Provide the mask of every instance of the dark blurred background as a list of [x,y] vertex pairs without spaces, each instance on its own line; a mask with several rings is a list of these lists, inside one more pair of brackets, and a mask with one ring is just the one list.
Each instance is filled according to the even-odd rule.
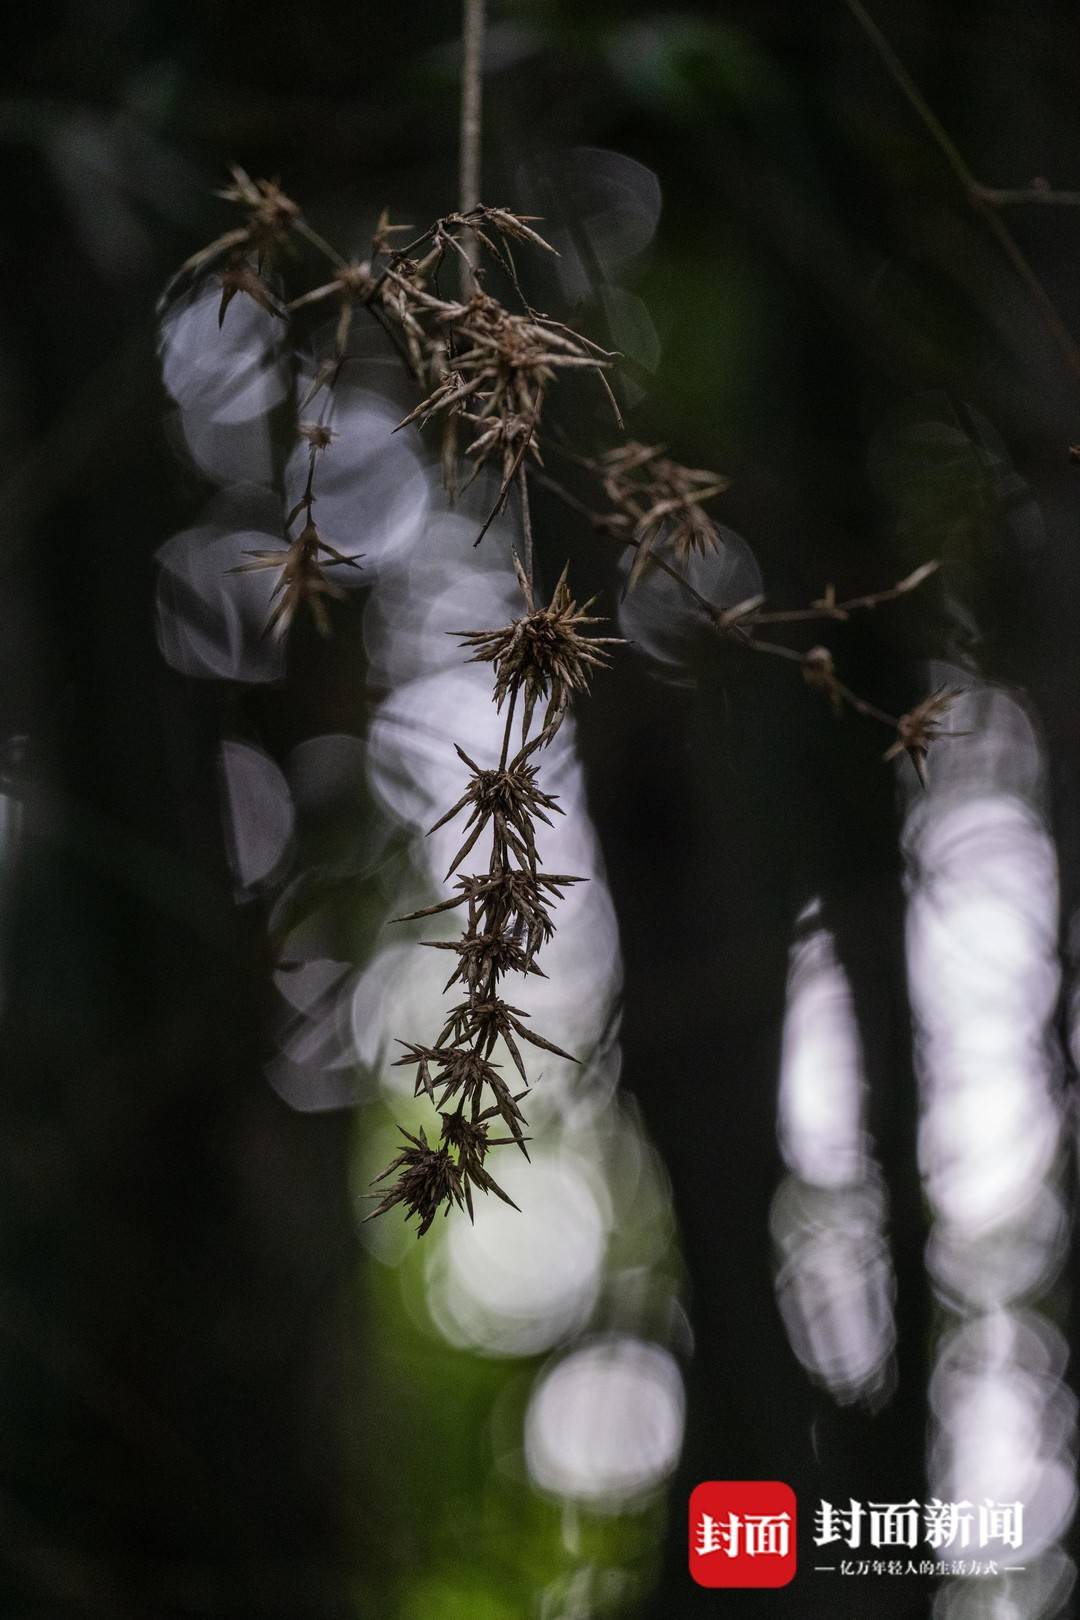
[[[834,716],[785,664],[709,643],[636,593],[620,608],[630,648],[575,715],[579,804],[614,911],[588,1075],[546,1115],[555,1203],[573,1180],[596,1231],[570,1307],[524,1238],[515,1238],[516,1304],[487,1295],[485,1329],[456,1292],[472,1261],[452,1232],[407,1248],[357,1225],[396,1107],[382,1035],[384,920],[428,883],[410,811],[393,798],[386,720],[409,664],[406,568],[377,524],[354,536],[370,567],[324,643],[300,622],[280,660],[218,599],[228,536],[274,533],[289,472],[281,398],[257,367],[255,404],[207,407],[157,301],[173,269],[230,222],[214,195],[231,160],[279,180],[329,238],[359,252],[379,210],[422,224],[454,204],[460,51],[457,7],[92,3],[10,12],[0,130],[6,222],[0,307],[2,1126],[0,1130],[0,1602],[11,1617],[355,1617],[361,1620],[585,1620],[594,1615],[919,1615],[1026,1620],[1074,1613],[1071,976],[1080,865],[1076,691],[1078,369],[1044,300],[1080,331],[1080,209],[1037,201],[980,211],[847,5],[492,3],[485,73],[484,199],[544,215],[564,258],[538,271],[544,306],[628,355],[619,387],[632,434],[733,480],[716,509],[726,542],[701,584],[786,605],[880,589],[932,557],[942,573],[904,603],[789,637],[800,649],[827,638],[851,686],[897,714],[937,684],[964,687],[955,739],[932,750],[928,795],[871,724]],[[1074,7],[879,1],[875,19],[978,179],[991,188],[1080,187],[1079,24]],[[816,1501],[927,1499],[1026,1501],[1025,1574],[989,1581],[814,1575],[809,1519]],[[686,1495],[707,1478],[787,1480],[803,1508],[798,1584],[779,1594],[704,1593],[686,1575]],[[577,584],[620,613],[617,561],[552,495],[536,494],[539,571],[549,586],[569,554]],[[435,603],[476,562],[428,480],[424,521],[458,540],[414,587]],[[313,1055],[281,1041],[283,1005],[311,1020],[327,996],[354,1040]],[[356,411],[408,404],[400,381],[374,357]],[[567,391],[567,432],[615,439],[601,409]],[[529,1325],[531,1276],[551,1289],[550,1331]],[[421,442],[401,451],[401,479],[427,476]]]

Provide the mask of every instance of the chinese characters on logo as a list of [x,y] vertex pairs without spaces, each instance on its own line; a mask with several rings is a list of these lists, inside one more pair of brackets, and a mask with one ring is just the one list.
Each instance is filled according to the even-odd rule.
[[1023,1537],[1023,1505],[1018,1502],[1003,1504],[986,1499],[976,1507],[970,1501],[946,1502],[934,1497],[925,1506],[913,1500],[901,1504],[863,1503],[851,1499],[847,1508],[838,1508],[823,1499],[814,1515],[814,1544],[819,1548],[839,1541],[851,1549],[862,1546],[914,1548],[922,1542],[934,1549],[966,1548],[974,1542],[983,1549],[995,1542],[1013,1549],[1020,1547]]
[[794,1493],[785,1483],[764,1481],[713,1481],[699,1485],[692,1494],[690,1504],[690,1571],[696,1582],[705,1587],[781,1587],[794,1578],[796,1563],[796,1505]]
[[[901,1503],[862,1502],[852,1499],[843,1507],[821,1499],[813,1516],[813,1544],[816,1549],[835,1548],[839,1552],[864,1548],[891,1551],[892,1559],[842,1560],[841,1574],[997,1574],[1003,1550],[1022,1548],[1024,1511],[1022,1502],[944,1501],[935,1497],[925,1505],[913,1499]],[[797,1556],[795,1495],[788,1485],[774,1481],[710,1481],[697,1486],[690,1499],[690,1572],[697,1583],[706,1587],[781,1587],[794,1578]],[[921,1549],[953,1553],[972,1548],[996,1550],[994,1560],[895,1557]],[[835,1570],[836,1565],[819,1564],[817,1570]]]

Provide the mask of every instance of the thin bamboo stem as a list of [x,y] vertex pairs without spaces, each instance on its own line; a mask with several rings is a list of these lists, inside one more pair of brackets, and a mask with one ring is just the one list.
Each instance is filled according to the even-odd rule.
[[463,0],[463,57],[460,122],[459,208],[464,214],[478,206],[481,198],[482,104],[482,64],[485,28],[486,0]]

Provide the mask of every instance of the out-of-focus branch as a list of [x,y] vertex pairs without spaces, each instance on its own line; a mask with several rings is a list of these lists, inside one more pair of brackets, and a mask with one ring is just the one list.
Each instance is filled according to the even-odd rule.
[[1033,205],[1075,207],[1080,205],[1080,191],[1056,190],[1044,182],[1035,181],[1030,186],[1021,188],[997,188],[978,183],[975,188],[976,196],[982,201],[994,207]]
[[[1057,345],[1070,369],[1080,376],[1080,349],[1038,276],[996,210],[1004,202],[1037,200],[1031,193],[997,192],[978,181],[950,135],[925,99],[895,51],[860,0],[844,0],[847,7],[873,46],[887,71],[951,168],[972,206],[984,221],[1040,310],[1045,327]],[[1072,194],[1057,194],[1063,200]]]
[[481,197],[482,62],[485,27],[485,0],[463,0],[463,59],[460,115],[459,204],[462,214],[479,206]]

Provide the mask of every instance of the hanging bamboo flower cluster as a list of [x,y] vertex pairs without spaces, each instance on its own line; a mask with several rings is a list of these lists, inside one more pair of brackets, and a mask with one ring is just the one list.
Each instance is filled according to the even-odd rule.
[[[464,838],[446,876],[455,880],[451,896],[400,921],[462,909],[465,921],[459,939],[424,942],[455,957],[446,987],[462,993],[432,1046],[406,1042],[400,1063],[416,1069],[415,1094],[426,1096],[440,1115],[439,1135],[404,1132],[405,1145],[380,1177],[375,1215],[401,1204],[426,1232],[439,1210],[461,1205],[472,1215],[474,1189],[511,1201],[486,1168],[491,1148],[514,1143],[527,1155],[523,1100],[529,1089],[524,1046],[574,1060],[529,1026],[526,1012],[503,997],[505,978],[543,975],[537,958],[554,933],[553,906],[576,877],[543,872],[535,830],[560,808],[539,783],[538,757],[559,730],[573,695],[584,693],[617,639],[596,634],[591,602],[575,603],[565,567],[546,606],[536,605],[528,482],[534,477],[619,546],[634,549],[627,585],[635,588],[657,569],[675,580],[715,632],[749,650],[784,658],[798,665],[808,686],[895,733],[886,759],[906,751],[923,780],[927,748],[944,734],[938,722],[955,693],[940,691],[897,720],[843,685],[828,648],[797,649],[762,637],[763,626],[845,618],[901,597],[918,587],[937,567],[928,563],[885,591],[840,602],[831,586],[809,608],[769,611],[762,596],[732,606],[711,602],[686,572],[695,556],[720,548],[720,536],[705,506],[728,487],[725,477],[675,462],[663,447],[629,440],[588,457],[570,456],[594,477],[607,508],[597,513],[548,474],[541,452],[558,441],[544,435],[551,397],[561,379],[573,375],[605,392],[619,429],[624,425],[606,375],[617,356],[533,307],[522,292],[512,245],[554,253],[529,217],[486,204],[446,214],[400,248],[393,243],[412,229],[379,217],[368,258],[348,260],[320,235],[279,185],[233,168],[231,185],[219,194],[241,213],[241,221],[186,261],[165,295],[214,273],[221,290],[219,325],[237,297],[247,298],[288,329],[311,308],[337,310],[330,352],[297,397],[297,436],[309,451],[305,490],[284,520],[282,547],[252,552],[236,571],[277,569],[269,627],[283,634],[305,605],[323,634],[331,629],[328,604],[345,593],[328,570],[360,565],[321,536],[315,516],[317,467],[333,447],[332,408],[358,314],[374,320],[394,347],[421,396],[398,427],[440,425],[442,473],[450,495],[488,466],[497,472],[497,495],[476,539],[478,544],[516,487],[520,497],[524,556],[512,555],[525,610],[507,626],[459,631],[472,662],[491,665],[495,708],[507,711],[500,758],[493,768],[456,751],[470,773],[464,793],[435,828],[464,815]],[[318,255],[330,272],[306,291],[279,291],[304,250]],[[490,841],[483,872],[461,870],[483,836]],[[458,297],[439,290],[448,263],[457,267]],[[518,307],[510,307],[491,291],[492,272]],[[510,750],[515,715],[520,723],[520,746]],[[514,1068],[510,1078],[497,1058],[501,1050]]]
[[[592,670],[603,665],[614,638],[591,636],[583,628],[600,622],[572,602],[564,573],[547,608],[535,608],[530,582],[520,574],[528,612],[500,630],[460,632],[476,660],[493,663],[497,707],[508,706],[498,768],[486,770],[457,748],[471,775],[465,792],[432,831],[467,811],[464,840],[450,864],[448,879],[460,868],[486,829],[491,831],[486,871],[457,877],[454,896],[397,920],[414,921],[464,906],[465,924],[459,940],[424,942],[457,957],[445,989],[461,984],[465,998],[452,1009],[433,1047],[407,1043],[399,1064],[416,1067],[415,1095],[425,1094],[440,1112],[441,1142],[435,1149],[404,1132],[410,1144],[384,1174],[400,1173],[373,1213],[378,1215],[402,1200],[426,1230],[438,1209],[464,1200],[471,1218],[473,1187],[513,1202],[485,1168],[490,1148],[515,1143],[528,1156],[521,1103],[530,1088],[520,1042],[574,1062],[574,1058],[527,1025],[525,1013],[502,997],[501,983],[508,974],[543,976],[536,956],[555,931],[550,907],[578,877],[542,872],[535,823],[551,824],[548,812],[559,812],[555,799],[539,789],[534,756],[552,741],[563,721],[571,691],[586,691]],[[500,1041],[513,1064],[523,1089],[514,1092],[493,1056]],[[521,748],[509,758],[511,734],[519,701],[521,705]],[[547,700],[542,728],[529,740],[535,706]],[[498,1118],[508,1135],[491,1138],[488,1123]]]

